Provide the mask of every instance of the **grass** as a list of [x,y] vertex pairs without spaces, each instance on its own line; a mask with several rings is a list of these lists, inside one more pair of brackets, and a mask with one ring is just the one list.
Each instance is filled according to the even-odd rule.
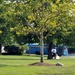
[[44,62],[52,64],[57,64],[55,63],[60,62],[64,64],[64,66],[63,67],[59,66],[28,66],[28,64],[35,63],[36,62],[40,62],[40,56],[33,55],[29,56],[26,55],[22,56],[11,56],[5,55],[7,56],[0,55],[0,75],[75,75],[75,58],[72,58],[68,56],[64,56],[66,57],[62,56],[59,60],[47,60],[47,59],[46,55],[44,58]]

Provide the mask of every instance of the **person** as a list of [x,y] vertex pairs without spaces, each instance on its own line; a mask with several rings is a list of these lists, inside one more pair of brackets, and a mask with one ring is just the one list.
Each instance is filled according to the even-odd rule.
[[57,53],[55,45],[53,45],[52,48],[51,53],[52,51],[52,58],[56,59],[56,55]]

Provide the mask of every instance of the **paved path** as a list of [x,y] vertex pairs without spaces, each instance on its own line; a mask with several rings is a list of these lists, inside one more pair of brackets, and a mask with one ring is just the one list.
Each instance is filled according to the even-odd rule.
[[75,54],[70,54],[67,56],[75,56]]

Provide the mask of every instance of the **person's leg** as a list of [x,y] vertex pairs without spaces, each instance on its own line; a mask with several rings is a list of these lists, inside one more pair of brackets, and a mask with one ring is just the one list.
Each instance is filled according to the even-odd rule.
[[56,59],[56,53],[54,53],[54,59]]
[[52,60],[53,58],[53,52],[52,54]]
[[55,53],[53,53],[52,58],[55,59]]

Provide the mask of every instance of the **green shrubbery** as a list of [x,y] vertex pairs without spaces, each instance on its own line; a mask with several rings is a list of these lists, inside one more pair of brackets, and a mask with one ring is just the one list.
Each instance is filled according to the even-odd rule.
[[3,49],[7,52],[4,54],[15,55],[22,55],[25,49],[26,51],[28,48],[28,46],[24,45],[23,45],[15,44],[17,45],[5,46],[5,49]]
[[70,53],[75,53],[75,48],[69,48],[68,51]]

